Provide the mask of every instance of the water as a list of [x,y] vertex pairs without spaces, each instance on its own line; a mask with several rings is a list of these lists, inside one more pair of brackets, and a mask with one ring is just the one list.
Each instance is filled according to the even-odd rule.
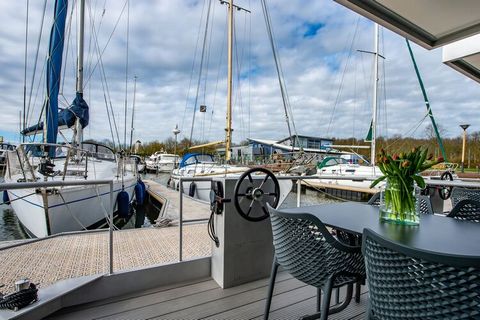
[[[2,215],[0,221],[0,241],[23,239],[28,237],[21,227],[11,207],[7,205],[0,205],[0,212]],[[158,217],[158,213],[156,209],[152,207],[147,207],[147,212],[142,212],[141,210],[125,224],[122,228],[129,228],[148,227],[155,223],[154,220]],[[338,202],[330,198],[319,192],[311,190],[306,190],[305,194],[301,194],[301,206],[305,206],[325,203]],[[157,182],[166,185],[169,178],[170,174],[166,173],[161,173],[157,174],[146,174],[142,175],[142,179],[149,179]],[[297,196],[296,193],[290,193],[280,208],[296,207]],[[1,178],[0,182],[4,182]]]

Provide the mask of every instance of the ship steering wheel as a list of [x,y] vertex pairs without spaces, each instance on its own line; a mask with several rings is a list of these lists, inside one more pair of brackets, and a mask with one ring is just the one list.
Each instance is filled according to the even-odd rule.
[[[446,200],[450,198],[452,191],[453,187],[451,186],[447,186],[449,187],[444,186],[439,189],[439,195],[442,200]],[[441,176],[441,180],[446,180],[453,181],[453,177],[451,173],[449,171],[445,171]]]
[[[246,220],[255,222],[264,220],[270,216],[266,206],[267,202],[271,207],[276,208],[279,202],[280,190],[278,181],[274,174],[269,170],[264,168],[258,167],[260,168],[253,168],[246,171],[239,177],[234,189],[234,205],[239,214]],[[255,181],[252,177],[253,174],[257,174],[262,173],[266,175],[263,180],[259,183],[260,179]],[[269,186],[273,186],[274,190],[272,191],[265,190]],[[259,210],[254,209],[260,209],[261,207],[260,215],[258,214]]]

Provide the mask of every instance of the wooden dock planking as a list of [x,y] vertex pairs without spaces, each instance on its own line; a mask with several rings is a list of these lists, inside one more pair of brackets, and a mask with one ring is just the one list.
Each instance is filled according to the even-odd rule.
[[[179,191],[172,189],[151,180],[143,180],[147,188],[149,195],[162,204],[162,210],[160,214],[161,217],[178,221],[180,210],[180,204],[179,206],[180,198]],[[209,204],[199,200],[190,197],[184,194],[183,199],[183,220],[187,220],[208,219],[210,215],[210,209]]]
[[376,188],[366,188],[340,185],[331,183],[327,183],[308,181],[302,181],[302,185],[307,185],[305,186],[314,188],[323,189],[327,189],[325,188],[357,192],[372,194],[378,193],[380,190]]

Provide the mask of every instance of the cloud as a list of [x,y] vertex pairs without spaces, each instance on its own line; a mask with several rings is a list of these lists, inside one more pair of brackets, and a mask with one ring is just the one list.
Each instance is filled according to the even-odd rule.
[[[224,138],[226,99],[226,6],[213,0],[201,81],[198,76],[208,1],[130,1],[129,18],[127,95],[125,95],[125,78],[127,47],[127,8],[124,1],[108,0],[104,8],[97,2],[87,2],[87,22],[85,48],[85,97],[91,109],[91,121],[85,132],[85,137],[98,139],[111,138],[107,110],[112,104],[121,141],[124,136],[124,109],[127,105],[127,141],[129,136],[133,97],[133,77],[138,76],[135,105],[134,140],[149,141],[173,137],[172,130],[179,123],[182,138],[190,135],[195,97],[198,88],[197,111],[200,104],[207,104],[207,113],[195,115],[194,138],[220,140]],[[304,1],[277,0],[268,2],[270,16],[297,132],[302,135],[348,137],[354,135],[359,139],[365,136],[371,119],[372,79],[372,56],[355,50],[373,50],[373,23],[330,1],[316,1],[305,5]],[[252,1],[237,1],[238,5],[250,9],[252,14],[236,11],[236,38],[234,80],[234,140],[238,142],[248,137],[278,139],[288,135],[283,105],[272,53],[260,4]],[[385,135],[420,136],[428,122],[424,101],[404,40],[392,32],[385,30],[381,34],[381,52],[387,59],[380,64],[381,77],[379,84],[379,133]],[[452,136],[460,135],[459,123],[469,122],[474,132],[480,125],[479,109],[476,103],[480,97],[478,84],[441,63],[441,50],[428,51],[412,44],[436,121]],[[0,69],[0,102],[3,114],[0,129],[4,132],[18,132],[19,111],[23,108],[25,29],[25,3],[6,0],[0,9]],[[47,4],[35,81],[31,87],[36,49],[43,12],[43,1],[31,2],[30,12],[27,69],[27,94],[32,90],[32,120],[37,119],[45,95],[43,70],[54,2],[49,0]],[[72,101],[75,93],[75,52],[76,22],[74,13],[70,40],[65,49],[66,70],[61,101]],[[98,48],[103,51],[102,64],[98,63]],[[92,37],[92,22],[98,33],[98,38]],[[108,96],[103,86],[108,86]]]

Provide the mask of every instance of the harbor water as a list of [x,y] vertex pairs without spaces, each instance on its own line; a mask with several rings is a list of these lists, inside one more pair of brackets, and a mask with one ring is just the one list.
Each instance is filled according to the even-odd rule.
[[[10,206],[2,204],[0,207],[1,220],[0,218],[0,241],[7,241],[27,238],[27,235],[23,230]],[[301,195],[301,205],[303,206],[338,201],[326,196],[322,193],[312,190],[307,189],[304,194]],[[121,228],[147,227],[151,226],[156,218],[154,212],[146,212],[144,216],[137,216]],[[166,185],[170,175],[167,172],[162,174],[146,174],[142,176],[145,179],[149,179],[157,182],[161,184]],[[287,197],[281,207],[292,207],[296,206],[297,197],[295,193],[291,192]],[[4,182],[2,178],[0,182]]]

